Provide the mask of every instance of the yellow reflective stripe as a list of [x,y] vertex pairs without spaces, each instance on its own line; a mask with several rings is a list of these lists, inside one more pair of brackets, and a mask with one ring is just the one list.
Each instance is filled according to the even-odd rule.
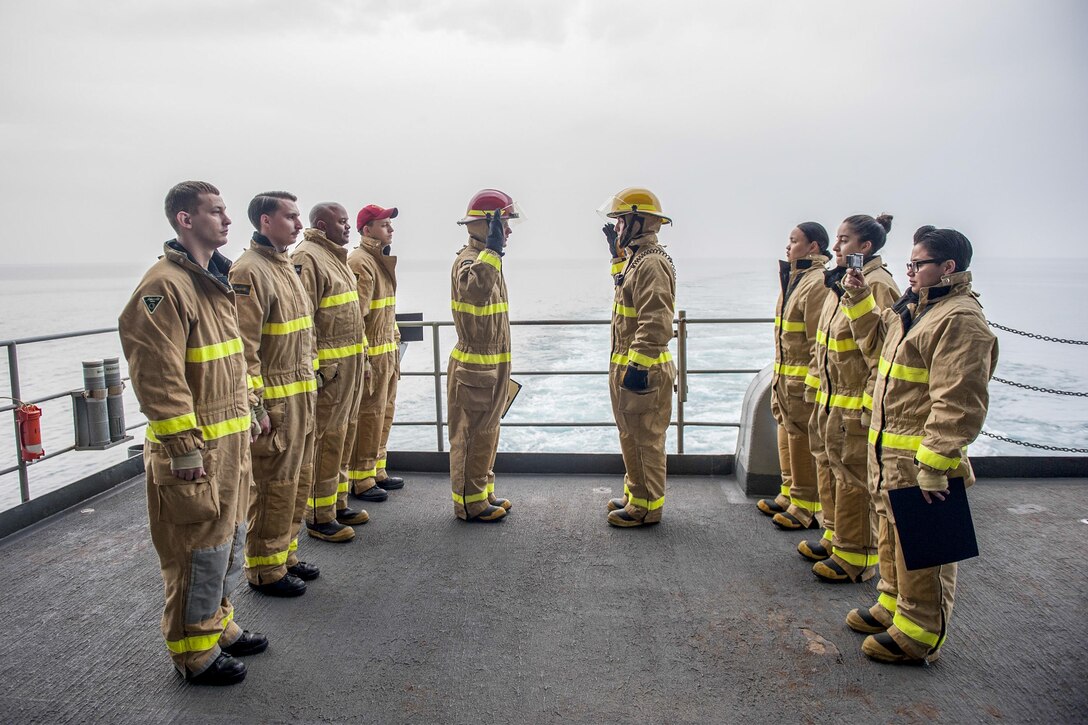
[[347,304],[351,302],[358,301],[359,297],[357,291],[351,291],[322,298],[319,302],[319,308],[327,308]]
[[874,553],[868,555],[845,551],[837,547],[833,547],[833,551],[834,555],[851,565],[863,568],[877,565],[879,562],[879,555]]
[[953,469],[960,465],[961,457],[950,458],[937,453],[933,451],[925,446],[920,444],[917,450],[916,457],[919,462],[937,470],[946,471]]
[[866,392],[862,397],[862,407],[871,411],[873,407],[873,400],[870,394]]
[[903,613],[896,612],[893,621],[893,625],[902,632],[912,639],[932,649],[940,644],[941,638],[938,634],[930,632],[910,620]]
[[817,343],[826,347],[830,350],[838,352],[844,352],[859,349],[856,341],[852,338],[829,338],[823,330],[817,330],[816,337]]
[[610,272],[613,276],[622,272],[626,263],[626,259],[625,261],[616,262],[611,265]]
[[890,362],[881,356],[878,367],[880,375],[889,375],[893,378],[903,380],[908,382],[925,383],[929,383],[929,371],[925,368],[920,368],[908,366]]
[[334,348],[324,348],[318,350],[318,360],[338,359],[342,358],[349,357],[363,353],[365,348],[363,344],[357,344]]
[[478,256],[478,261],[489,265],[500,271],[501,269],[501,257],[490,249],[484,249]]
[[159,420],[148,420],[149,430],[160,436],[171,435],[190,429],[197,428],[197,419],[195,413],[186,413],[186,414],[167,419]]
[[351,480],[363,480],[376,477],[377,469],[373,468],[371,469],[348,469],[348,478]]
[[876,305],[874,295],[870,292],[866,297],[851,306],[842,305],[841,309],[845,316],[850,320],[855,320],[875,309]]
[[263,378],[262,376],[251,376],[247,375],[247,388],[250,389],[260,388],[264,387]]
[[[625,362],[620,364],[626,364],[629,362],[634,362],[645,367],[651,367],[655,365],[664,363],[672,360],[671,354],[667,349],[656,358],[652,358],[632,349],[628,351]],[[615,362],[615,356],[613,356],[613,362]]]
[[894,596],[887,593],[881,593],[878,598],[878,603],[889,612],[893,614],[897,611],[897,598]]
[[331,495],[319,498],[307,498],[307,506],[312,509],[334,505],[337,501],[339,495],[335,493]]
[[808,366],[797,366],[783,365],[776,362],[774,365],[774,373],[792,377],[798,377],[805,378],[808,374]]
[[622,317],[633,318],[637,317],[637,312],[634,308],[625,306],[615,302],[613,306],[613,311]]
[[245,556],[245,566],[248,568],[259,566],[277,566],[286,563],[290,552],[286,550],[275,554],[266,556]]
[[789,497],[790,486],[784,483],[780,485],[780,494],[784,496]]
[[820,386],[820,379],[810,374],[806,373],[804,381],[806,386],[819,390]]
[[482,306],[478,306],[455,300],[451,300],[451,309],[454,311],[469,314],[476,316],[488,316],[508,312],[508,303],[504,302],[496,303]]
[[660,498],[650,501],[646,499],[638,498],[631,496],[628,488],[628,504],[631,505],[647,509],[649,511],[655,510],[662,507],[665,500],[664,495]]
[[833,539],[834,533],[832,529],[826,528],[825,527],[822,539],[830,541]]
[[315,357],[313,360],[313,362],[312,366],[314,371],[315,371],[319,370],[320,364],[319,358]]
[[504,362],[510,362],[512,356],[509,352],[493,354],[481,354],[467,353],[455,348],[451,352],[451,357],[461,362],[477,364],[496,364]]
[[288,321],[279,323],[270,322],[263,324],[261,332],[265,335],[284,335],[303,330],[313,328],[312,318],[308,315]]
[[494,493],[495,487],[495,482],[491,482],[486,485],[486,489],[485,489],[488,494],[490,494]]
[[197,363],[208,362],[227,357],[234,354],[239,354],[243,352],[243,344],[241,338],[237,337],[226,341],[206,346],[186,349],[186,362],[193,363]]
[[387,458],[381,458],[376,461],[376,470],[386,469],[387,465]]
[[487,491],[480,493],[472,494],[466,497],[463,497],[455,492],[451,492],[453,501],[460,504],[464,505],[487,500],[488,496]]
[[[243,431],[248,431],[252,423],[251,415],[230,419],[216,423],[197,426],[189,426],[189,428],[198,427],[201,431],[204,440],[212,440]],[[146,432],[147,439],[153,442],[161,442],[150,426]],[[157,435],[169,435],[164,432]]]
[[[176,654],[183,654],[189,652],[200,652],[209,650],[216,646],[222,634],[222,631],[204,635],[196,635],[184,638],[180,640],[166,640],[166,645],[170,651]],[[224,619],[222,625],[224,629],[233,619],[233,608]]]
[[906,435],[883,432],[870,428],[868,436],[869,443],[876,445],[879,440],[882,447],[909,451],[913,452],[917,451],[923,439],[922,435]]
[[344,493],[344,494],[348,493],[350,489],[348,481],[342,481],[338,484],[337,491],[338,494]]
[[298,540],[297,536],[292,539],[288,548],[288,552],[295,552],[298,548]]
[[372,357],[392,352],[397,350],[397,342],[390,342],[381,345],[369,347],[368,350],[368,354]]
[[[854,410],[860,410],[864,403],[864,398],[855,396],[847,396],[834,394],[829,396],[825,391],[818,391],[816,397],[817,404],[828,404],[832,407]],[[871,409],[871,398],[869,407]]]
[[797,321],[783,320],[780,316],[776,316],[775,321],[775,327],[783,329],[786,332],[806,332],[806,325],[804,321]]
[[805,509],[812,513],[816,513],[822,511],[822,505],[818,502],[804,500],[791,496],[791,504],[792,504]]
[[317,390],[317,383],[316,379],[311,379],[294,382],[286,385],[270,386],[264,389],[263,397],[267,399],[284,398],[303,393],[312,392]]
[[369,309],[373,310],[395,305],[396,299],[395,295],[390,297],[380,298],[371,300],[369,304]]

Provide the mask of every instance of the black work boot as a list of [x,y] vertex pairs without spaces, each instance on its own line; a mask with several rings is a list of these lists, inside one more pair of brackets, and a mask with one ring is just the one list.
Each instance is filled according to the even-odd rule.
[[284,597],[294,597],[304,595],[307,588],[305,582],[299,578],[290,574],[287,574],[274,582],[266,584],[255,584],[250,581],[249,586],[256,591],[269,596]]
[[211,665],[198,675],[186,679],[192,685],[226,686],[235,684],[244,680],[246,675],[246,665],[241,661],[224,652],[222,652]]
[[777,503],[774,499],[760,499],[757,503],[757,509],[766,515],[773,516],[778,513],[784,513],[786,508]]
[[798,547],[798,552],[807,559],[818,562],[830,558],[832,553],[830,549],[828,540],[822,538],[816,541],[805,540],[799,543]]
[[307,533],[312,537],[329,542],[342,543],[350,541],[354,538],[355,533],[353,528],[339,523],[335,521],[323,523],[306,524]]
[[377,485],[387,491],[402,489],[405,483],[404,479],[402,477],[390,476],[384,479],[377,480]]
[[353,491],[352,495],[361,500],[368,502],[378,502],[385,501],[388,497],[387,491],[379,485],[376,485],[362,492],[357,493]]
[[820,525],[814,516],[811,521],[807,526],[794,516],[787,512],[775,514],[772,519],[772,523],[776,525],[779,529],[786,530],[811,529],[818,529]]
[[252,633],[245,629],[240,636],[230,645],[221,647],[222,651],[233,657],[247,656],[257,654],[266,650],[268,646],[268,640],[266,636],[260,633]]
[[312,581],[320,576],[320,570],[318,566],[305,562],[300,561],[287,569],[288,574],[295,576],[304,581]]
[[369,516],[366,510],[355,510],[349,507],[337,510],[336,519],[340,524],[349,526],[365,524],[369,521]]

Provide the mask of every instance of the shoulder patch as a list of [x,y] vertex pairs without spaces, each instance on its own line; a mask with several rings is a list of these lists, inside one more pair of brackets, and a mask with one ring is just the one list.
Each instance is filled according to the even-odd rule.
[[294,267],[295,271],[297,275],[301,276],[303,267],[303,265],[299,264],[295,264]]
[[163,299],[163,296],[143,296],[142,301],[147,309],[149,314],[153,314]]
[[251,285],[247,284],[232,284],[231,286],[234,292],[238,295],[250,296],[251,291]]

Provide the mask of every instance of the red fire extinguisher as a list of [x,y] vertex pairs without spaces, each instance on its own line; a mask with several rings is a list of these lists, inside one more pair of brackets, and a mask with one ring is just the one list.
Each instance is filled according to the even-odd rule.
[[19,425],[19,431],[21,454],[23,461],[32,461],[43,457],[45,453],[41,441],[40,420],[42,412],[39,407],[29,404],[23,404],[16,411],[17,421]]

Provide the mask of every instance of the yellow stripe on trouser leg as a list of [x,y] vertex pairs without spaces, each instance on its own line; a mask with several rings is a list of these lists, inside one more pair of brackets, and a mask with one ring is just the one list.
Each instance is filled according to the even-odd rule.
[[447,408],[449,412],[450,473],[455,515],[459,518],[470,518],[478,515],[487,509],[487,485],[491,479],[491,466],[498,446],[501,412],[506,400],[506,390],[510,367],[506,361],[489,369],[467,368],[456,355],[451,355],[447,372]]
[[665,437],[672,414],[672,390],[676,367],[667,361],[651,373],[657,387],[653,392],[641,396],[621,387],[626,368],[616,366],[611,368],[609,375],[610,396],[626,473],[625,494],[627,498],[626,510],[629,515],[647,522],[661,521],[666,492],[666,468]]

